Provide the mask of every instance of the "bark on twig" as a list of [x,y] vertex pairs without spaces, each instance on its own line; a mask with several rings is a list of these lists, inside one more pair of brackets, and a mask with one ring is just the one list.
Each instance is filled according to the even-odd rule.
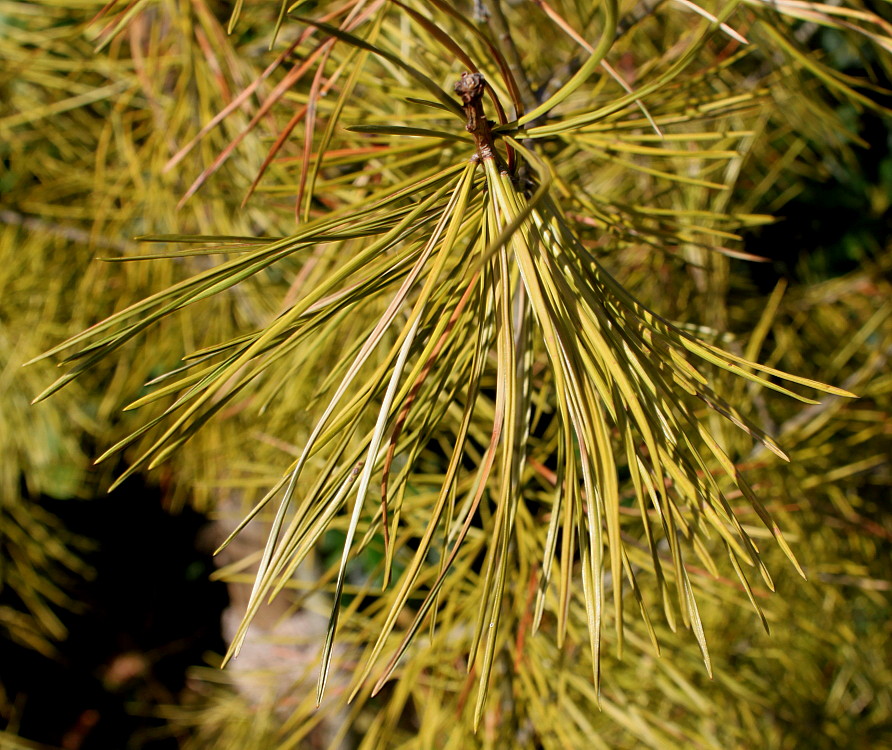
[[493,123],[486,119],[483,109],[482,99],[485,88],[485,79],[481,73],[463,73],[460,80],[456,82],[454,89],[461,99],[466,116],[466,129],[474,138],[477,149],[477,156],[480,160],[494,159],[496,155],[493,143],[492,127]]

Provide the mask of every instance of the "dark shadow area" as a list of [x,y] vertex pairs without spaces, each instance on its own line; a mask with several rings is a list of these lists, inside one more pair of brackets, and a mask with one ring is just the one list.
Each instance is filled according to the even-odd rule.
[[[164,511],[159,490],[134,479],[110,495],[90,500],[57,500],[42,497],[38,502],[61,519],[68,530],[93,540],[96,548],[84,557],[97,573],[94,579],[77,581],[69,593],[82,604],[82,612],[59,612],[70,634],[58,647],[59,656],[54,660],[8,642],[2,643],[2,683],[21,720],[18,732],[24,738],[69,750],[99,750],[141,748],[160,750],[179,747],[157,712],[159,705],[177,703],[186,685],[186,669],[206,661],[208,654],[224,651],[219,619],[228,602],[225,585],[207,580],[214,567],[209,551],[202,549],[202,531],[208,519],[188,509],[174,515]],[[0,602],[15,606],[9,595],[0,593]]]
[[[745,248],[747,252],[769,258],[768,264],[733,261],[733,273],[749,277],[762,294],[770,293],[780,278],[803,284],[816,283],[852,272],[882,251],[892,236],[892,132],[885,112],[866,109],[857,111],[849,104],[840,104],[839,111],[866,147],[854,147],[854,161],[825,164],[832,177],[826,181],[806,180],[802,192],[777,212],[778,221],[748,233]],[[892,109],[892,81],[876,65],[845,65],[841,58],[836,65],[844,73],[858,79],[871,80],[876,87],[869,95],[881,106]],[[825,47],[839,34],[828,31],[822,37]]]

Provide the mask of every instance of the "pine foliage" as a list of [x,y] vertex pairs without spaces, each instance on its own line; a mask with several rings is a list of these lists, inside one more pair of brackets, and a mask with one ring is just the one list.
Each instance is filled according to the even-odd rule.
[[[471,2],[372,0],[236,4],[227,19],[206,3],[141,0],[98,6],[91,24],[60,2],[37,18],[24,3],[5,3],[7,72],[0,131],[9,148],[2,247],[11,290],[0,313],[27,335],[27,347],[0,338],[16,406],[27,392],[39,403],[7,413],[9,446],[32,494],[49,490],[52,445],[76,477],[88,472],[80,446],[95,439],[101,465],[126,457],[115,482],[165,466],[194,504],[211,509],[222,494],[236,495],[245,512],[226,544],[249,523],[269,522],[268,542],[251,559],[220,572],[235,583],[256,563],[245,615],[226,658],[236,658],[255,617],[278,596],[300,605],[322,591],[327,617],[314,659],[282,702],[239,715],[237,696],[216,686],[201,709],[172,713],[197,747],[301,747],[308,736],[364,747],[789,747],[786,731],[820,708],[828,748],[850,737],[876,748],[892,720],[884,614],[889,568],[872,565],[892,533],[880,507],[889,482],[889,248],[878,248],[849,276],[758,297],[734,275],[741,261],[764,261],[751,237],[811,179],[853,159],[845,112],[883,112],[877,85],[840,73],[822,42],[859,50],[887,81],[892,26],[867,5],[800,2]],[[60,637],[47,604],[65,606],[61,596],[5,574],[50,642]],[[3,477],[7,512],[50,530],[11,474]],[[32,557],[20,570],[79,565],[68,550],[48,546],[45,561]],[[308,585],[297,573],[308,563],[324,571]],[[57,380],[45,378],[48,359],[63,367]]]

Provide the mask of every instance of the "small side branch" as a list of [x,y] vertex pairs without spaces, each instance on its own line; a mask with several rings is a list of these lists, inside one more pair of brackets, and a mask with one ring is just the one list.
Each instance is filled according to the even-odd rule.
[[463,73],[460,80],[456,82],[454,89],[461,99],[466,116],[466,129],[474,138],[477,150],[477,158],[481,160],[493,159],[497,156],[493,143],[492,122],[486,119],[483,109],[482,100],[485,89],[485,80],[483,75],[479,73]]

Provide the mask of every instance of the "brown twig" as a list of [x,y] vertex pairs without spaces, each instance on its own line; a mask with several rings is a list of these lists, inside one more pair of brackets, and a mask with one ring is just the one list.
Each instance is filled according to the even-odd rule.
[[491,127],[492,123],[486,119],[483,109],[482,98],[486,88],[485,78],[479,73],[463,73],[460,80],[456,82],[454,89],[461,99],[467,120],[466,129],[474,138],[477,149],[477,158],[481,160],[494,159],[496,155]]

